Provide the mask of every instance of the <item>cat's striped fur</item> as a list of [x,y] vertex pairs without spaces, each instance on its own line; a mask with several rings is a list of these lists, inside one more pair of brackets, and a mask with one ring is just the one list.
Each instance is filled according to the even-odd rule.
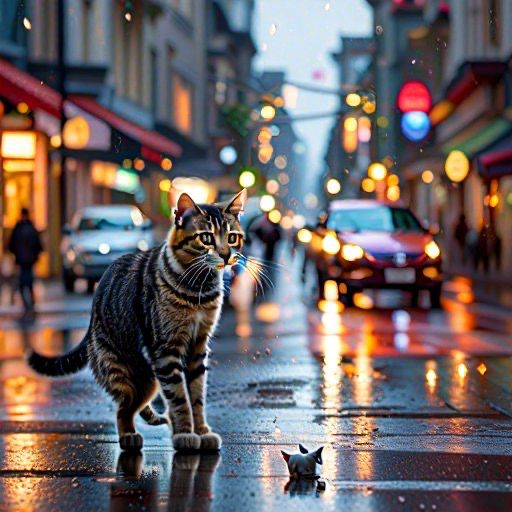
[[[173,444],[176,449],[220,449],[221,438],[210,430],[204,415],[208,345],[219,318],[223,297],[222,269],[225,265],[234,263],[243,243],[243,234],[238,218],[245,200],[245,189],[228,204],[196,205],[186,193],[180,196],[175,214],[175,222],[165,243],[151,251],[123,256],[112,264],[102,278],[95,293],[89,329],[83,341],[72,351],[62,356],[51,358],[32,352],[28,360],[33,369],[45,375],[58,376],[76,372],[89,363],[98,382],[118,403],[117,420],[120,444],[123,449],[138,449],[142,447],[142,436],[136,432],[134,421],[137,412],[150,424],[156,425],[171,422],[173,429]],[[159,389],[168,402],[168,416],[160,416],[151,408],[151,401]]]

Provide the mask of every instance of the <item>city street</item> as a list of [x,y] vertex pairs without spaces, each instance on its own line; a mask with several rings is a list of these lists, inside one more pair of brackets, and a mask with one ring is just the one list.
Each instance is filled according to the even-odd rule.
[[[227,307],[212,349],[207,406],[211,426],[224,437],[221,454],[190,455],[173,453],[167,427],[139,426],[146,439],[142,455],[119,454],[112,402],[95,384],[88,370],[66,379],[48,380],[30,372],[22,358],[27,344],[46,352],[60,352],[78,342],[88,323],[89,296],[77,294],[39,315],[35,323],[22,329],[11,314],[1,317],[1,455],[4,462],[0,476],[1,510],[308,510],[312,507],[321,510],[507,510],[512,504],[512,401],[510,327],[507,312],[468,300],[467,283],[456,280],[446,283],[442,311],[403,308],[394,294],[383,298],[384,308],[346,310],[341,316],[320,313],[303,305],[294,269],[281,271],[273,299],[257,305],[250,338],[235,337],[235,313]],[[317,491],[314,482],[288,485],[287,469],[279,450],[297,452],[299,442],[311,449],[324,445],[321,473],[327,484],[325,491]]]

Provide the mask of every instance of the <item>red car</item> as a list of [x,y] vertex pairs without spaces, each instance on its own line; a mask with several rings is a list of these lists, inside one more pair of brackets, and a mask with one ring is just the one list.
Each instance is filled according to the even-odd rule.
[[300,242],[306,246],[305,263],[304,268],[314,265],[318,277],[319,299],[325,298],[325,284],[328,280],[337,282],[345,303],[351,306],[354,294],[364,289],[387,288],[413,291],[413,302],[417,303],[419,291],[426,288],[430,293],[432,307],[440,307],[440,301],[442,282],[441,263],[441,249],[430,234],[408,208],[392,203],[388,203],[371,200],[341,200],[332,202],[326,219],[312,230],[300,230],[297,236]]

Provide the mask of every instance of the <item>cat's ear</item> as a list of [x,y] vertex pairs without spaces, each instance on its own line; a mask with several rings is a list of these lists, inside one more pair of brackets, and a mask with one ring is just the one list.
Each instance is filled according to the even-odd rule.
[[307,454],[308,452],[308,451],[303,445],[299,443],[299,449],[302,454]]
[[314,452],[313,451],[314,458],[316,462],[317,463],[321,465],[322,465],[323,461],[322,460],[322,452],[324,447],[323,446],[319,448]]
[[281,450],[281,453],[283,457],[286,462],[287,464],[289,460],[291,455]]
[[183,193],[179,196],[175,212],[174,210],[177,225],[180,225],[181,220],[186,210],[193,208],[199,213],[204,213],[199,207],[187,193]]
[[242,189],[239,193],[234,196],[223,208],[224,213],[230,213],[234,215],[238,215],[244,211],[245,204],[247,199],[247,189]]

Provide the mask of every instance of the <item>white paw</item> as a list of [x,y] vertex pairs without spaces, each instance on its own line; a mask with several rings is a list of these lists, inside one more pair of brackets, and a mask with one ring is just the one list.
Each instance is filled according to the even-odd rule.
[[201,438],[197,434],[193,433],[180,433],[173,435],[173,446],[176,451],[185,450],[198,450],[201,446]]
[[222,438],[217,434],[213,432],[209,432],[200,436],[201,446],[201,450],[215,450],[217,451],[221,449],[222,443]]

